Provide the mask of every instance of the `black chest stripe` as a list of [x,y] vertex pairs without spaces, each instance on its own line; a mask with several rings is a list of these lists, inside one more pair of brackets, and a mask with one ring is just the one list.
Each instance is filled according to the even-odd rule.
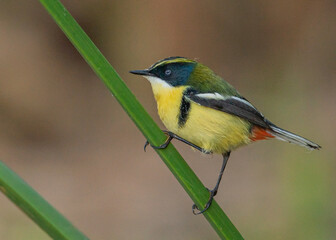
[[178,119],[178,122],[179,128],[182,128],[185,124],[188,118],[190,109],[191,106],[189,101],[185,99],[185,98],[183,95],[180,107],[180,111]]
[[187,97],[184,97],[195,93],[195,90],[191,89],[186,89],[183,93],[182,99],[180,107],[180,110],[178,118],[178,122],[179,128],[185,127],[184,126],[185,124],[188,119],[191,106],[190,101],[185,98]]

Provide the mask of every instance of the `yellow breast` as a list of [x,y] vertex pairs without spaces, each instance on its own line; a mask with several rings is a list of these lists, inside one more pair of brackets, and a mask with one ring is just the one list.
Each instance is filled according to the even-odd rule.
[[240,146],[250,143],[250,123],[245,120],[230,114],[199,105],[193,102],[191,102],[190,108],[187,120],[183,126],[179,126],[178,122],[182,97],[184,91],[187,87],[183,86],[179,87],[171,87],[167,84],[159,82],[151,82],[154,95],[157,102],[159,116],[166,127],[170,131],[206,150],[216,153],[222,153],[230,151]]
[[240,146],[245,145],[251,142],[250,138],[250,124],[246,121],[233,115],[229,114],[193,103],[192,102],[188,120],[187,120],[184,127],[180,129],[177,134],[182,137],[190,141],[204,149],[216,153],[222,153],[230,151]]

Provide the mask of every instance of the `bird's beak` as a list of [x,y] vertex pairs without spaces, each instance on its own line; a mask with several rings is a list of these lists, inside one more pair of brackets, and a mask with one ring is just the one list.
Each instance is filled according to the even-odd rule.
[[147,76],[152,76],[153,74],[149,72],[150,71],[146,69],[144,70],[134,70],[130,71],[130,73],[138,75]]

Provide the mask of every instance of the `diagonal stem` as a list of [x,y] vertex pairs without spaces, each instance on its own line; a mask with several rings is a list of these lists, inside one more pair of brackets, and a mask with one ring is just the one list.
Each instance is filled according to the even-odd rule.
[[[96,73],[115,97],[151,145],[157,146],[163,143],[166,137],[130,91],[122,80],[113,68],[70,14],[61,3],[59,0],[40,0],[41,3],[86,61]],[[181,156],[170,143],[167,148],[163,150],[155,150],[158,154],[197,206],[204,206],[208,198],[208,191]],[[212,206],[204,215],[213,228],[222,239],[243,239],[241,235],[217,203],[213,201]]]

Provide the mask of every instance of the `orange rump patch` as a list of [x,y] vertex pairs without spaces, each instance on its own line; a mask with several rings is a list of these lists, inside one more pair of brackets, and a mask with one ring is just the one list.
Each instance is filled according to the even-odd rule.
[[257,126],[254,126],[252,130],[252,136],[249,138],[253,141],[262,140],[270,138],[274,138],[274,136],[265,129]]

